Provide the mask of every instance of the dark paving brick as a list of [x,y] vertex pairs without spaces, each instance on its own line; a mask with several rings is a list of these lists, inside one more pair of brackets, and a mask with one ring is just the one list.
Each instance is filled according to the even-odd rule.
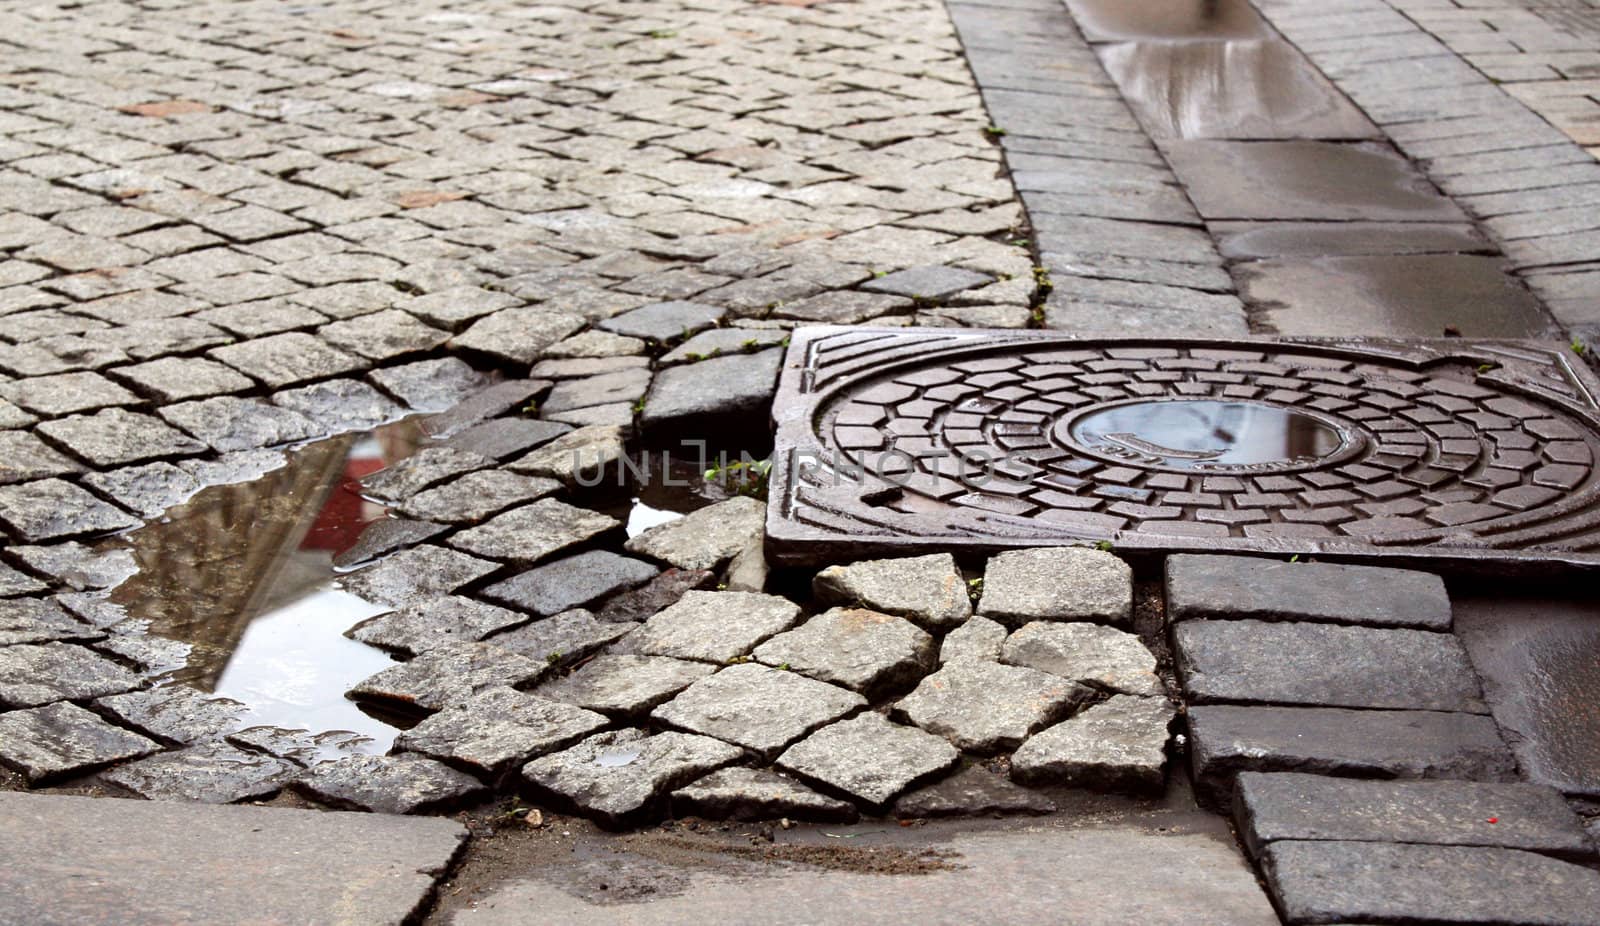
[[1318,563],[1290,563],[1266,559],[1197,555],[1171,556],[1166,563],[1166,590],[1168,614],[1174,620],[1206,618],[1321,621],[1382,627],[1407,627],[1432,630],[1448,630],[1451,623],[1450,601],[1442,580],[1436,575],[1415,571]]
[[1420,921],[1454,923],[1506,921],[1549,924],[1592,924],[1600,921],[1600,872],[1532,853],[1506,849],[1355,842],[1284,842],[1273,843],[1263,853],[1263,871],[1288,924]]
[[1192,768],[1203,795],[1221,804],[1231,791],[1231,775],[1241,771],[1297,771],[1357,777],[1414,778],[1457,778],[1490,781],[1513,780],[1516,766],[1492,719],[1483,715],[1441,712],[1209,705],[1189,708]]
[[1283,840],[1336,840],[1478,846],[1520,849],[1581,859],[1594,855],[1580,819],[1555,789],[1526,783],[1491,783],[1460,781],[1369,781],[1290,773],[1269,774],[1247,773],[1238,776],[1234,809],[1240,832],[1252,854],[1259,854],[1268,844]]
[[1493,597],[1474,597],[1459,603],[1458,631],[1483,679],[1485,694],[1497,721],[1504,729],[1525,775],[1531,780],[1571,793],[1600,799],[1600,716],[1576,706],[1593,703],[1600,694],[1600,668],[1594,656],[1600,646],[1600,629],[1594,622],[1592,603],[1586,600]]

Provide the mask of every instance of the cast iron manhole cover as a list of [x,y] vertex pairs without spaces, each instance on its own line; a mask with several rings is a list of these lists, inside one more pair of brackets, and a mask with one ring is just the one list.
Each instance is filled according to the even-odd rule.
[[923,550],[976,549],[1104,540],[1129,551],[1225,550],[1478,563],[1600,565],[1600,485],[1593,466],[1600,443],[1599,382],[1562,347],[1528,342],[1078,339],[1052,333],[819,327],[795,331],[774,411],[779,425],[768,529],[773,558],[788,563]]

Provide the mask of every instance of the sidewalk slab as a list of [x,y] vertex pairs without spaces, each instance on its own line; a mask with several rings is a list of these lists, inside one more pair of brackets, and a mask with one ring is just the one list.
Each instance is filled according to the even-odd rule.
[[0,869],[1,918],[9,926],[169,926],[220,923],[285,924],[400,924],[416,912],[463,843],[467,829],[450,820],[258,807],[204,805],[0,792],[0,844],[5,846],[7,862]]

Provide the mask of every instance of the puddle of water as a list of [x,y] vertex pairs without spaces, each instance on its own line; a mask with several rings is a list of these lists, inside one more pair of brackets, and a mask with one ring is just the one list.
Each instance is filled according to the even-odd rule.
[[1218,472],[1265,468],[1269,465],[1315,465],[1345,445],[1347,438],[1337,427],[1306,412],[1253,402],[1204,400],[1140,401],[1101,409],[1062,423],[1065,439],[1094,455],[1168,470]]
[[[288,464],[249,482],[210,487],[138,530],[115,539],[109,548],[129,550],[139,571],[117,587],[107,599],[150,634],[189,644],[188,657],[161,677],[161,683],[183,683],[247,705],[238,728],[270,727],[311,732],[345,731],[358,737],[322,737],[307,748],[324,757],[342,751],[387,752],[405,719],[371,714],[343,695],[355,684],[396,663],[387,653],[343,636],[352,625],[390,610],[338,589],[333,559],[356,542],[365,528],[388,514],[384,507],[358,495],[358,481],[411,455],[427,442],[419,419],[408,419],[364,433],[345,435],[306,445],[287,454]],[[696,460],[674,459],[664,470],[657,454],[633,496],[608,510],[626,521],[629,537],[730,496],[719,485],[707,484]]]
[[1268,35],[1267,27],[1248,0],[1066,0],[1068,5],[1085,38],[1092,42],[1143,40],[1205,40],[1262,38]]
[[1106,68],[1153,137],[1257,140],[1308,138],[1333,139],[1365,139],[1377,137],[1377,128],[1293,48],[1281,40],[1174,43],[1128,43],[1106,46],[1099,50]]
[[354,481],[410,455],[422,439],[416,421],[402,421],[362,434],[346,435],[310,444],[289,454],[289,464],[248,483],[210,487],[152,523],[117,540],[132,551],[141,571],[115,589],[108,600],[124,609],[130,618],[148,622],[147,632],[193,645],[187,663],[164,678],[243,702],[250,709],[240,726],[271,726],[312,731],[346,730],[371,738],[356,749],[386,752],[398,730],[343,697],[348,687],[395,663],[386,653],[342,636],[351,625],[387,610],[336,588],[332,559],[386,511],[353,491]]

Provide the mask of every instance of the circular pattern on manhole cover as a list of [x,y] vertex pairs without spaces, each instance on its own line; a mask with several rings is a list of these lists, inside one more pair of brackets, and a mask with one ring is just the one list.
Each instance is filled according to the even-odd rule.
[[900,490],[840,513],[879,527],[894,524],[896,513],[952,512],[969,529],[993,532],[1047,526],[1101,536],[1129,532],[1186,537],[1352,539],[1381,543],[1458,542],[1493,533],[1496,544],[1532,542],[1551,530],[1539,526],[1592,505],[1596,440],[1581,403],[1508,386],[1458,358],[1422,364],[1398,355],[1281,344],[1253,349],[1061,346],[1015,342],[986,350],[954,352],[833,381],[813,420],[822,446]]

